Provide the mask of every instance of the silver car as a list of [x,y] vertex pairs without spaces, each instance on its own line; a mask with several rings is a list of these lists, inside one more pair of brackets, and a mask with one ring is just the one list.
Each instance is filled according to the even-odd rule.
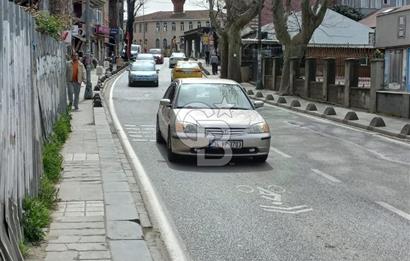
[[189,78],[187,79],[179,79],[171,83],[160,103],[157,115],[156,138],[159,143],[166,142],[167,148],[168,160],[173,161],[180,156],[199,156],[230,157],[235,156],[252,157],[255,161],[262,162],[266,161],[270,148],[270,130],[266,121],[255,109],[263,106],[263,102],[259,101],[252,102],[242,86],[232,80]]
[[159,70],[156,70],[155,63],[154,61],[137,60],[137,61],[131,64],[129,68],[129,86],[144,86],[151,85],[157,87],[158,87],[159,83],[159,78],[158,76]]
[[169,59],[169,68],[173,68],[177,63],[178,61],[182,61],[186,60],[186,57],[184,53],[179,52],[176,52],[172,53]]

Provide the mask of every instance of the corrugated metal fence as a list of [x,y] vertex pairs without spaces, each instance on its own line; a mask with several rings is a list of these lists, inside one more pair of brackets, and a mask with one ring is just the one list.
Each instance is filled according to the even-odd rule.
[[42,173],[42,161],[41,156],[42,144],[52,132],[52,127],[59,114],[66,110],[65,47],[53,39],[35,31],[35,20],[20,7],[7,0],[0,0],[0,140],[0,260],[22,260],[18,248],[18,243],[21,238],[20,220],[22,213],[21,206],[23,198],[27,195],[37,195],[39,179]]

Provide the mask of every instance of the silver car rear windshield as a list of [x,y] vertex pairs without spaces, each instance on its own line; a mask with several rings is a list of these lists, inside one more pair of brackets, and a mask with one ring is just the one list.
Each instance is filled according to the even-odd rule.
[[151,63],[138,63],[136,64],[132,64],[131,69],[131,71],[155,71],[155,65]]
[[200,83],[187,83],[180,86],[178,96],[175,104],[177,108],[194,108],[225,109],[232,109],[249,110],[253,108],[250,102],[239,85],[229,84]]

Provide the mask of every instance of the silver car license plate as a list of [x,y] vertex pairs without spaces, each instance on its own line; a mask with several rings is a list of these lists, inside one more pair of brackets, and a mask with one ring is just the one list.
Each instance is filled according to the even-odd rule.
[[213,141],[210,145],[211,148],[215,148],[234,149],[241,149],[243,146],[243,141],[231,141],[215,140],[217,141]]

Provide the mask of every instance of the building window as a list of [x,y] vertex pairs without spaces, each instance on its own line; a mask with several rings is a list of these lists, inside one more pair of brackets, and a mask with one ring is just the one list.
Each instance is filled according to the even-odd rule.
[[189,23],[189,30],[192,30],[193,28],[193,24],[191,20]]
[[208,21],[206,21],[206,27],[210,28],[208,27],[210,27],[210,22]]
[[176,31],[176,23],[174,22],[172,22],[172,31]]
[[144,23],[144,29],[146,33],[148,30],[148,23]]
[[406,16],[399,16],[398,19],[398,38],[405,38],[406,36]]
[[390,5],[390,1],[388,0],[383,0],[383,4],[386,5]]
[[160,39],[156,39],[156,45],[155,43],[156,48],[160,48]]
[[139,32],[142,33],[142,23],[139,23]]
[[163,39],[163,48],[166,49],[167,49],[167,39]]
[[182,32],[185,31],[185,24],[186,23],[182,22],[180,24],[180,29]]
[[163,22],[163,31],[166,32],[168,30],[167,26],[167,22]]
[[398,49],[394,50],[390,50],[386,51],[385,56],[385,83],[388,89],[400,89],[402,85],[402,81],[403,57],[403,50],[401,49]]
[[160,23],[161,22],[157,22],[156,25],[156,31],[159,32],[160,32],[160,26],[161,28]]
[[201,28],[201,22],[199,20],[197,23],[197,28]]
[[148,40],[146,38],[144,42],[144,46],[145,48],[148,44]]

